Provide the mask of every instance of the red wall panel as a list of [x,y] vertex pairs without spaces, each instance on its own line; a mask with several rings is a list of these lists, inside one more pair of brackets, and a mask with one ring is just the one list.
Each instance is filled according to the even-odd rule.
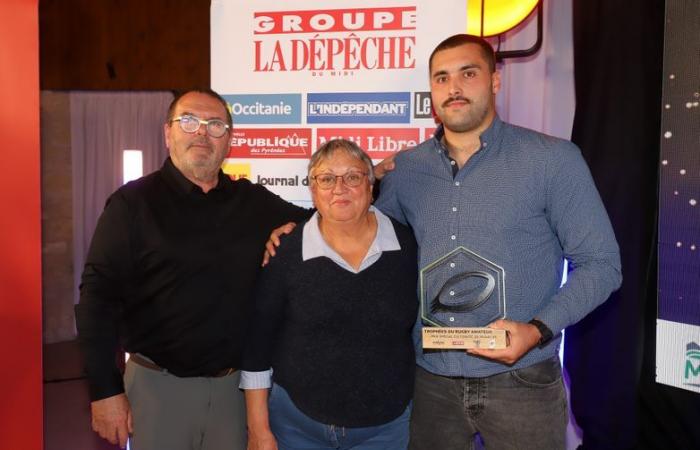
[[41,302],[41,272],[39,96],[38,0],[2,0],[0,4],[0,385],[3,395],[0,405],[0,449],[40,450],[42,446]]

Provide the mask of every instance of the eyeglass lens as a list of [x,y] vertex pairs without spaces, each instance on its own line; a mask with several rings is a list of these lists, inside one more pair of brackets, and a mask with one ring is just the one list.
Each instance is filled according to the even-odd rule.
[[187,133],[194,133],[199,129],[202,123],[206,124],[207,132],[210,136],[217,138],[222,136],[225,134],[227,127],[223,121],[216,119],[206,121],[194,116],[186,115],[179,118],[180,128]]
[[314,177],[314,178],[321,188],[325,189],[329,189],[335,186],[337,178],[341,178],[346,186],[352,187],[356,187],[360,185],[362,181],[365,174],[360,172],[350,172],[343,175],[323,174],[318,175]]

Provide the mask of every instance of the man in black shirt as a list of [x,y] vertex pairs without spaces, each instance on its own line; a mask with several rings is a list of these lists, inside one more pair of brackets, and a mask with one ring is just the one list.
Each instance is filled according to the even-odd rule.
[[[211,90],[190,91],[172,101],[164,127],[165,139],[170,155],[160,170],[122,187],[110,196],[95,231],[82,276],[80,303],[76,307],[76,319],[90,385],[93,429],[109,441],[124,447],[130,433],[132,450],[244,449],[246,444],[244,400],[238,389],[238,372],[246,319],[265,241],[272,229],[286,222],[304,220],[310,213],[245,180],[232,181],[219,169],[228,151],[232,120],[224,99]],[[131,355],[123,381],[115,361],[115,353],[120,343]]]

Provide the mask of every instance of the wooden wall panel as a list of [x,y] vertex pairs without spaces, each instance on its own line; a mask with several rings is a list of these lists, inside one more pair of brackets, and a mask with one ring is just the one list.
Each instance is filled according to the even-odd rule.
[[197,86],[210,86],[210,51],[209,0],[43,0],[39,2],[40,47],[40,73],[42,90],[177,90]]

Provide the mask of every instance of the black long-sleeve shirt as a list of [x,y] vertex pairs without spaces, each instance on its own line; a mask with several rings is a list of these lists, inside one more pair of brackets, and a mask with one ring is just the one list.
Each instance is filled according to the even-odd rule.
[[246,180],[233,181],[220,171],[217,186],[206,194],[177,170],[168,158],[159,171],[124,186],[111,195],[99,220],[91,243],[82,277],[80,302],[76,307],[76,319],[93,401],[123,392],[123,383],[114,358],[119,340],[127,351],[143,354],[178,377],[213,375],[226,367],[239,367],[244,340],[245,325],[265,242],[273,228],[290,221],[301,221],[310,215],[309,211],[291,204],[265,189]]

